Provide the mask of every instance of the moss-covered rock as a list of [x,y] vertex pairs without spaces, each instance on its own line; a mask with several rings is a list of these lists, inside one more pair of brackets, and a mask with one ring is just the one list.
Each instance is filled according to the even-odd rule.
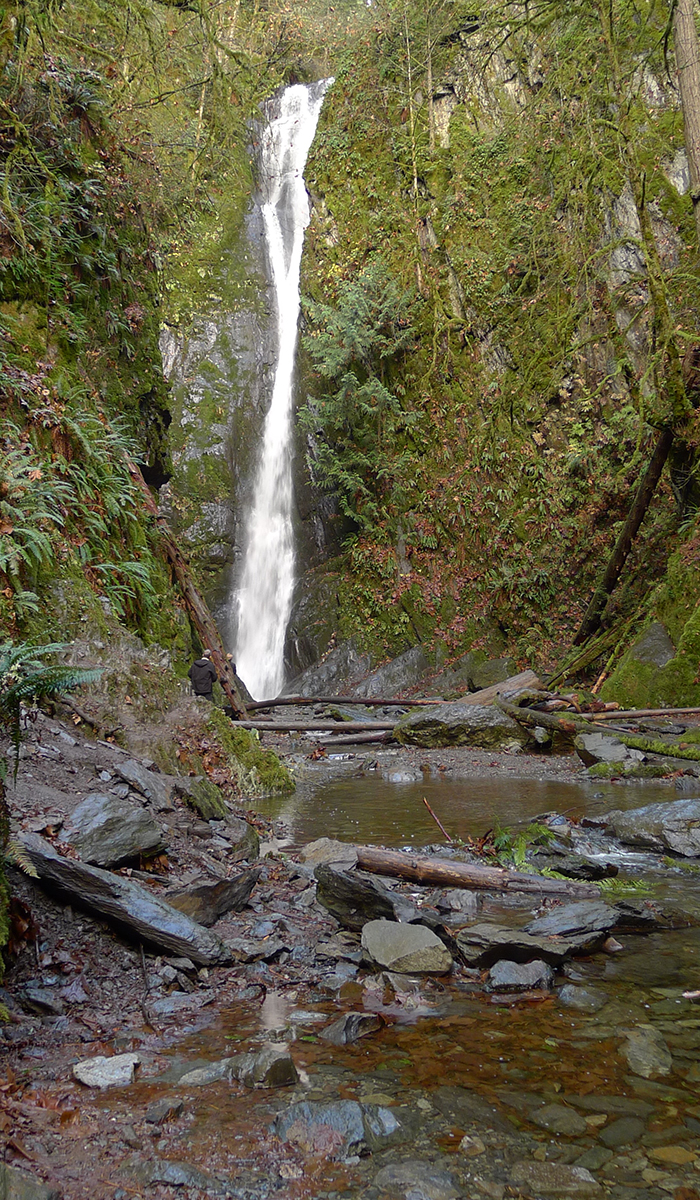
[[263,749],[254,731],[239,728],[220,710],[212,708],[206,723],[208,733],[216,742],[226,761],[228,771],[238,782],[242,791],[255,795],[280,794],[295,790],[295,783],[289,771],[273,751]]
[[228,814],[221,791],[212,781],[206,778],[188,780],[184,789],[187,804],[200,814],[202,820],[224,819]]

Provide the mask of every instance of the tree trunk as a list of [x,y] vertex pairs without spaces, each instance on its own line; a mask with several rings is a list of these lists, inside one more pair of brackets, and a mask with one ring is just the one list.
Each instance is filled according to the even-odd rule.
[[357,866],[372,873],[409,880],[413,882],[447,887],[493,889],[500,891],[520,891],[544,895],[591,898],[599,898],[600,893],[594,886],[527,874],[504,868],[481,866],[429,857],[418,856],[366,846],[357,846]]
[[630,551],[634,539],[646,514],[673,442],[673,431],[665,428],[658,438],[651,461],[642,480],[631,509],[611,555],[604,575],[594,594],[572,644],[579,645],[586,641],[598,630],[607,601],[617,583]]
[[695,0],[676,0],[673,19],[675,51],[678,79],[684,123],[686,154],[688,159],[690,182],[690,194],[695,216],[697,240],[700,248],[700,47],[695,19]]

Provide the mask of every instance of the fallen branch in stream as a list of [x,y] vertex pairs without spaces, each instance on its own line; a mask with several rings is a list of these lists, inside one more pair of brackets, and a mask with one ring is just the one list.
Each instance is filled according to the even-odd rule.
[[621,719],[623,720],[652,717],[669,717],[687,715],[700,715],[700,707],[689,707],[686,708],[642,709],[624,710],[620,709],[588,714],[590,718],[596,721],[601,720]]
[[[573,733],[600,733],[600,729],[592,722],[574,714],[567,713],[566,717],[559,719],[549,714],[526,708],[519,708],[499,700],[499,707],[508,715],[522,725],[528,728],[540,726],[569,735]],[[629,748],[666,757],[700,761],[700,746],[685,746],[630,734],[616,727],[612,731],[618,741]],[[619,719],[621,714],[618,712],[614,715]]]
[[355,734],[345,736],[331,737],[320,740],[318,744],[324,748],[346,745],[355,745],[369,743],[376,744],[389,742],[393,740],[392,735],[390,731],[378,731],[369,733]]
[[545,895],[592,898],[599,898],[600,892],[594,885],[528,874],[504,868],[483,866],[425,856],[418,856],[366,846],[356,846],[358,868],[374,873],[407,880],[413,882],[441,886],[527,892]]

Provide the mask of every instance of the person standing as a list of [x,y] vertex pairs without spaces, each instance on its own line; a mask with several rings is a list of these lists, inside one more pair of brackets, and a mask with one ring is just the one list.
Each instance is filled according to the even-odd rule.
[[213,703],[213,684],[218,680],[217,672],[211,660],[212,653],[210,649],[205,649],[201,658],[195,660],[188,673],[191,682],[194,695],[202,697]]

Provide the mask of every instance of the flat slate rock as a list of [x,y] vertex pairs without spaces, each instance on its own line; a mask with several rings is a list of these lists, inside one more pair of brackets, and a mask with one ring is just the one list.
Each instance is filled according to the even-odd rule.
[[645,756],[643,752],[626,746],[617,738],[613,735],[600,732],[582,733],[574,738],[574,746],[580,758],[585,765],[590,767],[599,763],[625,763],[640,762],[644,760]]
[[652,1024],[641,1024],[623,1031],[626,1039],[619,1052],[625,1057],[632,1072],[647,1079],[670,1074],[672,1066],[672,1057],[667,1044],[661,1033]]
[[160,852],[165,846],[161,830],[149,812],[115,796],[92,792],[73,811],[68,825],[64,829],[62,838],[75,848],[83,861],[97,866],[110,867],[141,856],[148,857]]
[[619,840],[626,844],[648,848],[662,852],[668,850],[685,857],[696,857],[700,855],[700,799],[686,799],[654,804],[626,811],[614,810],[606,815],[605,822]]
[[335,869],[326,863],[319,863],[314,872],[317,883],[316,900],[345,928],[359,932],[367,922],[375,920],[406,921],[412,920],[417,914],[413,905],[399,896],[394,896],[388,888],[368,874]]
[[0,1163],[0,1197],[4,1200],[62,1200],[62,1191],[57,1185],[47,1184],[30,1174],[6,1163]]
[[374,1186],[381,1194],[401,1198],[410,1197],[410,1200],[455,1200],[463,1194],[451,1173],[435,1165],[418,1160],[409,1160],[382,1168],[374,1178]]
[[513,992],[540,989],[548,990],[551,986],[553,979],[553,971],[549,965],[539,958],[527,963],[519,963],[506,960],[500,960],[491,967],[486,984],[487,991],[495,992]]
[[312,842],[303,847],[299,855],[301,861],[311,867],[315,867],[321,864],[325,864],[348,870],[357,865],[357,851],[354,845],[342,842],[335,839],[323,837]]
[[503,1134],[514,1134],[514,1128],[511,1122],[499,1113],[497,1109],[468,1088],[446,1084],[438,1087],[430,1093],[430,1101],[436,1109],[457,1126],[464,1129],[471,1124],[476,1124]]
[[445,974],[453,967],[452,955],[437,935],[423,925],[413,925],[383,920],[367,922],[362,929],[361,942],[363,950],[374,964],[394,972],[404,974]]
[[299,1082],[299,1075],[286,1045],[271,1043],[256,1053],[246,1053],[229,1057],[185,1073],[179,1079],[179,1084],[185,1086],[205,1086],[222,1080],[229,1081],[235,1079],[250,1087],[274,1088],[288,1086],[293,1086]]
[[166,809],[171,807],[175,786],[175,780],[171,777],[150,770],[137,760],[131,759],[117,765],[114,770],[121,778],[153,804],[156,809]]
[[576,903],[557,905],[547,914],[528,923],[525,927],[526,932],[535,936],[569,937],[574,935],[606,932],[615,927],[618,921],[618,913],[613,907],[601,901],[583,901]]
[[369,1035],[383,1027],[385,1023],[381,1015],[367,1012],[348,1012],[329,1025],[319,1031],[319,1037],[337,1046],[352,1044],[364,1037]]
[[262,867],[254,867],[232,879],[217,880],[211,883],[204,883],[188,888],[166,893],[167,902],[200,924],[209,927],[229,911],[241,911],[247,903],[261,872]]
[[586,1122],[574,1109],[558,1103],[545,1105],[530,1114],[530,1120],[545,1130],[561,1135],[570,1136],[580,1136],[589,1132]]
[[567,1094],[563,1097],[569,1104],[588,1112],[640,1117],[645,1118],[655,1111],[654,1105],[642,1100],[624,1096],[597,1094],[590,1093],[585,1095]]
[[523,745],[527,736],[520,725],[494,705],[485,705],[458,703],[448,703],[424,708],[410,712],[398,723],[393,732],[397,742],[430,748],[457,745],[469,745],[495,749],[514,744]]
[[390,1108],[349,1100],[326,1102],[307,1101],[294,1104],[278,1115],[271,1127],[272,1131],[280,1140],[292,1143],[306,1153],[325,1156],[330,1159],[377,1149],[401,1139],[405,1136],[400,1122]]
[[552,1197],[557,1200],[593,1200],[604,1195],[602,1188],[586,1168],[552,1162],[522,1161],[514,1164],[510,1173],[510,1181],[515,1187],[520,1188],[529,1196],[542,1197]]
[[102,1090],[112,1086],[123,1086],[134,1082],[135,1067],[140,1063],[139,1056],[133,1052],[111,1057],[97,1056],[80,1061],[73,1066],[72,1072],[74,1077],[86,1086]]
[[606,1147],[614,1149],[633,1144],[641,1138],[645,1130],[645,1123],[641,1118],[630,1116],[623,1116],[601,1129],[598,1136]]
[[606,1004],[609,998],[608,994],[597,989],[584,987],[573,984],[566,984],[559,991],[558,996],[560,1001],[567,1007],[584,1012],[597,1012]]
[[469,966],[490,966],[502,959],[523,963],[538,958],[552,965],[559,965],[574,954],[586,953],[601,946],[605,935],[598,932],[581,934],[566,938],[535,936],[521,930],[486,922],[464,928],[456,934],[456,941],[461,955]]
[[137,939],[167,952],[186,957],[199,965],[225,964],[232,961],[232,952],[221,939],[134,881],[95,867],[60,856],[51,845],[34,833],[22,836],[22,844],[43,883],[70,897],[72,901],[91,912],[98,913],[121,930],[125,930]]
[[235,1195],[238,1190],[233,1183],[219,1179],[185,1162],[157,1158],[145,1160],[134,1159],[122,1168],[134,1179],[143,1185],[162,1184],[190,1189],[196,1189],[209,1195],[222,1196]]

